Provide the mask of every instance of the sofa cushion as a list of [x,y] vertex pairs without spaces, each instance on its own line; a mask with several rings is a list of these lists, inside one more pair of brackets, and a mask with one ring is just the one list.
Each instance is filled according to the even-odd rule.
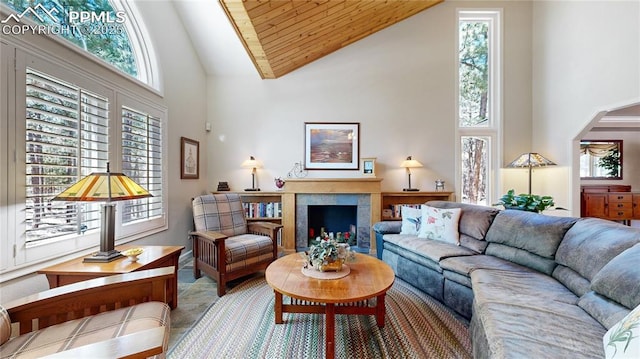
[[464,286],[468,288],[471,288],[471,280],[469,276],[452,271],[448,270],[443,270],[443,277],[451,281]]
[[578,302],[578,306],[579,306],[599,322],[605,328],[610,328],[619,320],[629,313],[629,309],[624,306],[598,294],[592,291],[590,291],[581,297]]
[[625,306],[630,309],[640,305],[640,271],[637,269],[640,264],[640,243],[626,250],[614,258],[603,267],[594,277],[592,281],[591,287],[595,292],[613,300]]
[[167,304],[159,302],[146,302],[129,307],[114,310],[83,318],[65,322],[13,338],[2,346],[2,353],[12,353],[16,356],[35,357],[41,357],[62,351],[105,340],[126,335],[148,329],[165,326],[165,337],[169,339],[170,321],[170,310]]
[[459,230],[460,234],[464,234],[478,240],[484,240],[487,232],[495,217],[499,212],[501,211],[495,208],[477,205],[446,201],[430,201],[425,204],[433,207],[442,208],[461,208],[462,210],[459,223]]
[[4,343],[8,341],[11,335],[11,320],[9,315],[6,309],[0,304],[0,346],[4,344]]
[[484,239],[480,240],[463,233],[460,233],[460,245],[468,248],[479,254],[484,253],[488,244]]
[[476,356],[480,358],[560,358],[585,359],[602,358],[604,354],[601,341],[606,329],[577,306],[565,304],[562,311],[553,311],[538,307],[532,307],[525,305],[513,305],[506,302],[486,303],[480,307],[474,304],[472,320],[482,324],[475,326],[473,334],[474,347],[479,335],[475,332],[478,328],[483,332],[488,348]]
[[584,218],[579,220],[566,234],[556,253],[556,262],[569,268],[578,273],[589,281],[612,259],[625,250],[640,242],[640,229],[626,226],[610,221],[593,218]]
[[401,209],[402,222],[400,234],[413,235],[418,235],[420,229],[422,224],[422,210],[419,208],[414,208],[407,206],[402,206]]
[[500,269],[514,271],[530,271],[530,269],[509,261],[497,257],[484,255],[473,255],[475,256],[454,257],[446,258],[440,261],[440,266],[443,268],[445,277],[458,283],[471,287],[471,283],[470,276],[471,272],[477,269]]
[[578,297],[556,280],[549,276],[520,265],[516,270],[508,269],[477,269],[471,272],[472,287],[477,300],[481,303],[486,301],[491,302],[502,302],[554,311],[562,310],[567,304],[577,308]]
[[[559,282],[548,276],[525,267],[524,271],[485,269],[474,270],[471,274],[474,297],[473,319],[481,325],[474,325],[474,331],[481,330],[489,351],[481,354],[482,357],[513,358],[588,358],[602,357],[604,353],[599,341],[607,330],[577,305],[578,298]],[[474,332],[474,341],[478,337],[478,333]]]
[[555,261],[553,259],[543,258],[525,250],[510,246],[496,243],[489,243],[485,252],[488,255],[494,256],[508,260],[549,275],[552,273],[556,265]]
[[554,257],[557,249],[565,234],[578,219],[566,217],[554,217],[530,212],[515,210],[504,210],[497,215],[487,234],[486,239],[489,243],[485,254],[493,255],[537,270],[550,275],[555,267]]
[[385,234],[383,238],[385,242],[385,251],[390,250],[395,252],[402,251],[401,255],[413,261],[427,266],[441,273],[442,273],[439,263],[442,259],[451,257],[475,255],[476,253],[470,249],[445,242],[411,236],[396,234]]
[[561,265],[557,265],[552,274],[553,277],[562,283],[574,293],[578,296],[581,296],[590,291],[590,287],[591,283],[586,279],[579,274],[568,267]]
[[609,329],[603,338],[603,342],[606,358],[635,359],[640,358],[640,306],[638,306],[624,318]]
[[253,234],[244,234],[239,236],[228,237],[225,241],[225,245],[227,269],[229,272],[250,266],[255,263],[269,260],[273,258],[273,242],[271,237]]
[[423,218],[418,237],[423,238],[427,238],[446,242],[459,245],[460,241],[458,228],[461,209],[459,208],[443,209],[424,205],[422,208],[422,218]]

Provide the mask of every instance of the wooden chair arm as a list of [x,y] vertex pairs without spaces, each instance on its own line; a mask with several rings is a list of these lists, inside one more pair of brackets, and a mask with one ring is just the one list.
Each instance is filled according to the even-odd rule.
[[277,238],[277,233],[279,229],[283,227],[282,225],[270,222],[249,222],[248,225],[248,232],[255,234],[258,234],[268,236],[274,240]]
[[111,358],[144,359],[162,353],[165,333],[165,327],[157,327],[118,337],[64,351],[43,357],[49,359],[76,358],[99,358],[97,357]]
[[191,231],[188,235],[202,237],[210,240],[214,242],[221,241],[223,241],[229,237],[217,231]]
[[33,319],[37,320],[39,329],[63,322],[88,316],[118,308],[131,306],[142,302],[155,301],[167,302],[167,294],[166,289],[168,283],[174,275],[174,266],[140,271],[92,279],[51,289],[9,302],[4,305],[10,316],[12,323],[19,323],[20,334],[24,334],[33,330]]

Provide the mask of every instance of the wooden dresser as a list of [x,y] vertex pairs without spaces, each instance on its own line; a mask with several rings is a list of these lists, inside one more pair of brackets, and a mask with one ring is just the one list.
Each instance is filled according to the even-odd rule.
[[625,185],[583,185],[581,188],[581,217],[594,217],[617,221],[622,221],[626,224],[630,224],[631,219],[640,220],[640,192],[631,192],[631,186]]

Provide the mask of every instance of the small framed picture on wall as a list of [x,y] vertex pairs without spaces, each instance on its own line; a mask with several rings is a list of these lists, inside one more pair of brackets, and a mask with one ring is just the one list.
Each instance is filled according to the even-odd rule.
[[376,175],[376,158],[363,158],[361,159],[362,165],[361,163],[362,172],[363,176],[370,177],[375,177]]
[[189,139],[181,136],[181,179],[199,179],[199,142],[195,140]]

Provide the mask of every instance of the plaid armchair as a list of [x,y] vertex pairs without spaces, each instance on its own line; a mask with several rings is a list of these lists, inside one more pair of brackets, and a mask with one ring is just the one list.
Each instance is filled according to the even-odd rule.
[[255,222],[247,223],[240,195],[233,193],[225,194],[205,195],[194,198],[192,204],[195,231],[189,232],[193,240],[194,268],[194,278],[200,278],[202,270],[217,282],[218,288],[218,296],[223,296],[226,291],[226,282],[265,269],[277,256],[277,232],[282,226],[278,224],[267,222]]

